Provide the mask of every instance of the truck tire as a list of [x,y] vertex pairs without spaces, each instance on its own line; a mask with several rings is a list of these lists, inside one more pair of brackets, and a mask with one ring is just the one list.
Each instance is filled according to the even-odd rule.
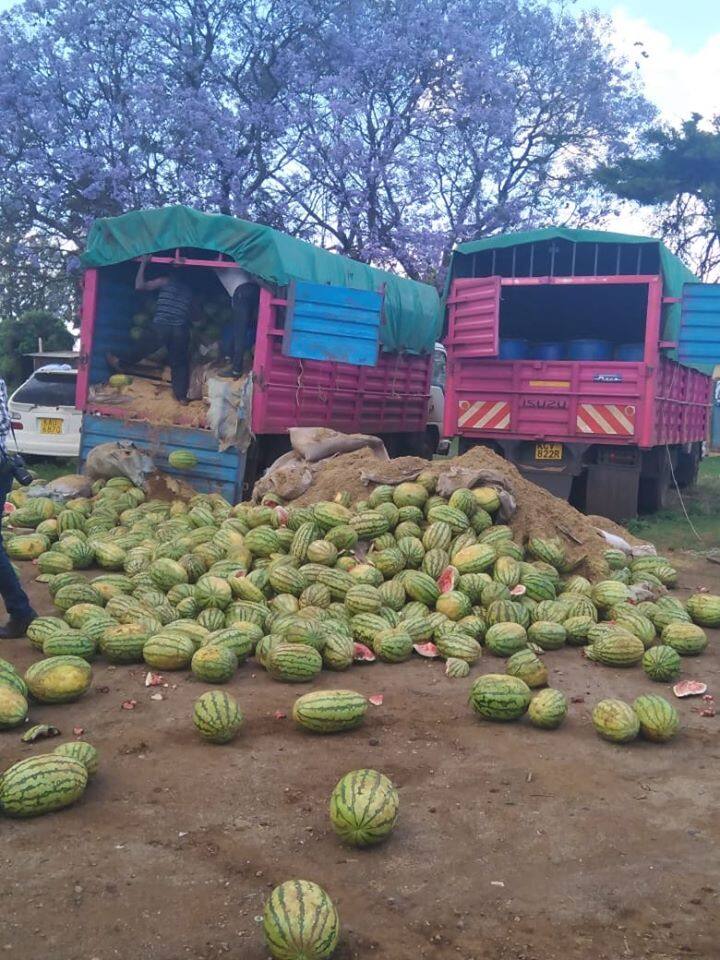
[[650,514],[667,509],[670,502],[671,476],[667,456],[661,457],[657,472],[649,477],[641,474],[638,495],[638,509],[640,513]]
[[696,485],[701,457],[701,442],[693,443],[690,452],[680,451],[678,455],[678,462],[675,470],[675,474],[678,485],[681,489],[693,488]]

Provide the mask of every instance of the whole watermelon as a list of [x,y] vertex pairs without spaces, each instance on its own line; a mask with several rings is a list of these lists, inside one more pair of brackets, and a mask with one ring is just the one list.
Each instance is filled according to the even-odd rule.
[[639,696],[633,703],[633,709],[639,720],[641,736],[653,742],[664,743],[674,738],[679,728],[680,723],[677,711],[665,698],[653,694]]
[[600,701],[594,708],[592,714],[592,721],[596,731],[602,738],[615,743],[628,743],[636,738],[640,729],[640,722],[633,708],[623,701],[617,699],[610,698]]
[[474,711],[483,719],[494,721],[509,721],[519,719],[528,709],[532,696],[529,686],[522,680],[516,677],[496,674],[489,674],[477,678],[472,685],[470,695],[470,703]]
[[338,782],[331,795],[330,802],[330,819],[336,833],[348,844],[363,847],[379,843],[390,834],[396,823],[399,807],[399,799],[396,789],[387,777],[375,770],[361,769],[347,774]]
[[337,912],[326,892],[314,882],[296,879],[284,882],[275,888],[266,902],[263,915],[263,927],[266,943],[272,957],[278,960],[327,960],[334,952],[338,941],[340,926]]

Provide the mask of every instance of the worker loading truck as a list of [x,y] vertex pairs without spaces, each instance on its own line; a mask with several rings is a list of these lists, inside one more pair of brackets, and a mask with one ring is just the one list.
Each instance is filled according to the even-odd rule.
[[507,235],[462,244],[453,252],[445,294],[445,316],[448,363],[444,424],[445,435],[458,437],[460,453],[477,444],[486,444],[515,464],[527,477],[586,512],[623,519],[662,508],[671,485],[686,486],[695,481],[707,429],[713,368],[720,360],[720,285],[700,284],[690,271],[658,241],[619,234],[555,228]]

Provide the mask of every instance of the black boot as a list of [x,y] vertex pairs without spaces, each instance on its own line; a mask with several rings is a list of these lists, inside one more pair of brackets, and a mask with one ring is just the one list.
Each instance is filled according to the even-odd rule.
[[11,616],[4,626],[0,627],[0,639],[18,639],[24,637],[29,626],[37,616],[36,611],[31,611],[29,616],[21,618],[16,618]]

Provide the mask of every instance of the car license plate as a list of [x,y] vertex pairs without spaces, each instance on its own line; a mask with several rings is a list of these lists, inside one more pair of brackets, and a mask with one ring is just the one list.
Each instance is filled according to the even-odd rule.
[[535,459],[545,461],[561,461],[563,456],[563,445],[559,443],[537,443],[535,449]]
[[39,424],[40,426],[40,433],[45,434],[62,434],[62,428],[63,420],[59,418],[40,418]]

